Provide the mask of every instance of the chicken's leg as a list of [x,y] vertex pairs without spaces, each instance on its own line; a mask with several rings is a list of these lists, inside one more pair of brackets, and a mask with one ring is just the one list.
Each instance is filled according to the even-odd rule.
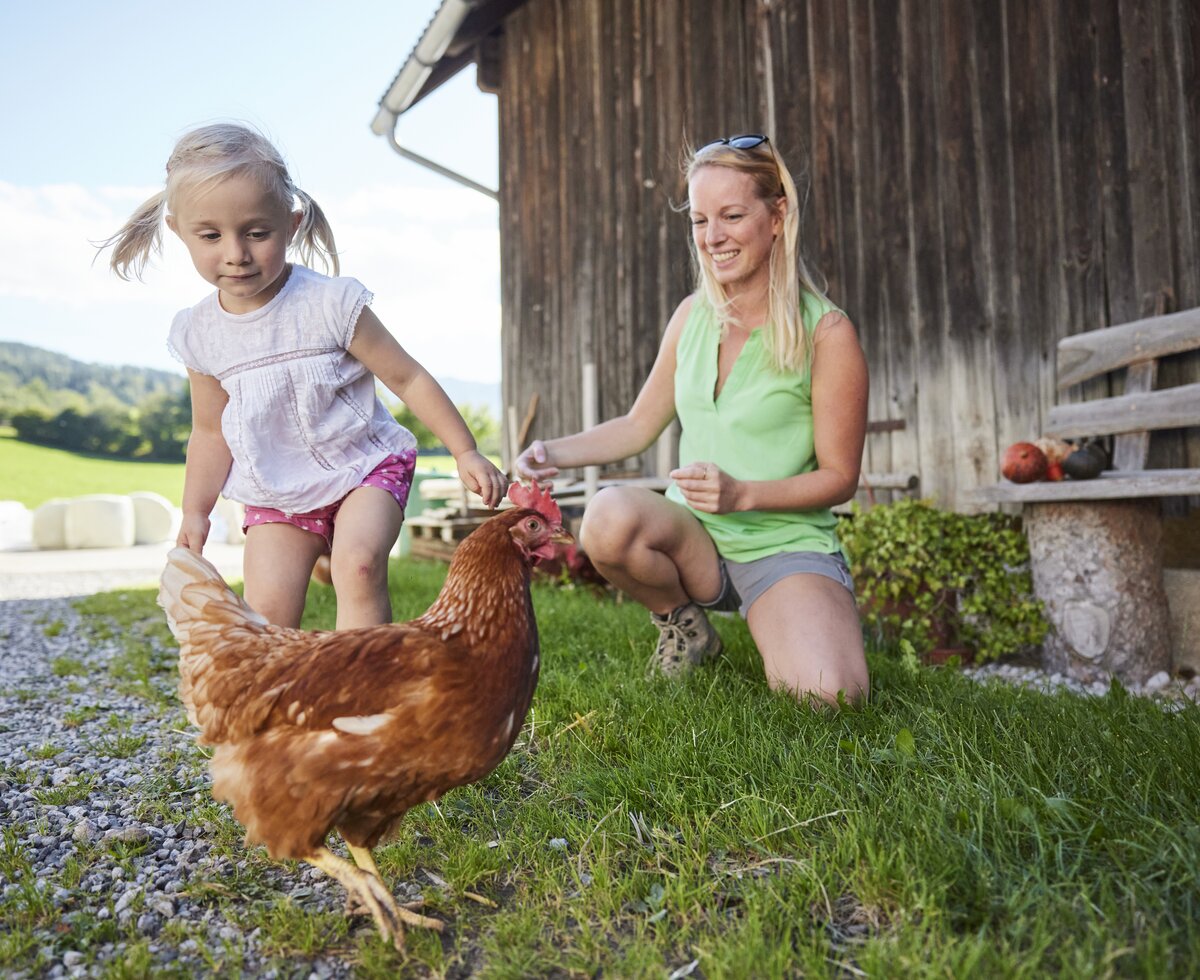
[[442,930],[443,924],[438,920],[428,918],[398,907],[394,898],[378,878],[367,870],[361,869],[334,854],[323,846],[304,859],[336,880],[370,912],[378,928],[385,938],[391,939],[397,951],[404,948],[403,922],[407,922],[411,925]]
[[[423,907],[424,901],[419,901],[397,904],[401,916],[407,924],[418,927],[430,928],[442,931],[442,921],[415,914],[410,917],[404,913]],[[382,882],[382,875],[378,868],[371,851],[367,848],[354,845],[346,842],[349,853],[359,868],[373,875]],[[348,892],[346,910],[348,916],[368,913],[369,909],[364,906],[353,893]]]

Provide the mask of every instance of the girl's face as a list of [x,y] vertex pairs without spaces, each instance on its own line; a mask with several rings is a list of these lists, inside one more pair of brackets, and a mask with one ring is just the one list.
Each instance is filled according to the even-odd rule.
[[301,218],[300,212],[292,212],[264,190],[257,179],[248,174],[234,174],[217,183],[181,190],[174,213],[167,217],[167,224],[183,241],[199,274],[218,289],[221,306],[229,313],[242,314],[261,308],[277,294],[286,280],[286,251]]
[[693,238],[699,259],[709,270],[730,296],[757,287],[766,288],[769,282],[769,260],[774,239],[782,228],[781,209],[770,205],[757,195],[754,183],[748,175],[726,167],[709,165],[696,171],[689,182],[689,199]]

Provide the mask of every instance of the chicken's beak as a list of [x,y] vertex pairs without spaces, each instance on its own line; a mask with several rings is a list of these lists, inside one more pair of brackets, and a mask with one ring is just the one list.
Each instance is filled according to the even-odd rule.
[[540,560],[551,560],[557,557],[561,546],[568,546],[574,543],[574,537],[560,525],[552,529],[543,543],[533,550],[532,555],[535,564]]

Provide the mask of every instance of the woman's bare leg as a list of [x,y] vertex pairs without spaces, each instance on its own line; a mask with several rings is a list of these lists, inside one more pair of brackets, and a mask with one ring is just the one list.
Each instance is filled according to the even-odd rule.
[[610,487],[599,491],[586,508],[580,535],[581,543],[590,560],[609,582],[658,615],[668,613],[691,601],[710,602],[718,596],[721,582],[717,551],[707,531],[687,509],[648,489],[635,487]]
[[861,623],[853,597],[847,589],[832,579],[815,573],[789,575],[769,588],[749,609],[747,619],[751,634],[762,657],[767,680],[773,689],[786,689],[797,696],[812,695],[835,705],[840,690],[847,702],[856,702],[867,695],[869,687]]

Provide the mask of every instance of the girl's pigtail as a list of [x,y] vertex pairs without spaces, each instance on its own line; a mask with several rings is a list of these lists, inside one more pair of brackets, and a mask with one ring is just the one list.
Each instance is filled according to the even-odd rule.
[[151,254],[161,252],[161,229],[166,206],[166,191],[160,191],[137,208],[118,233],[101,243],[100,249],[112,247],[111,268],[119,277],[128,281],[132,276],[140,280]]
[[333,232],[322,210],[312,197],[298,187],[294,191],[302,206],[303,215],[293,240],[294,246],[303,264],[311,266],[313,258],[319,258],[326,270],[336,276],[340,274],[340,267]]

